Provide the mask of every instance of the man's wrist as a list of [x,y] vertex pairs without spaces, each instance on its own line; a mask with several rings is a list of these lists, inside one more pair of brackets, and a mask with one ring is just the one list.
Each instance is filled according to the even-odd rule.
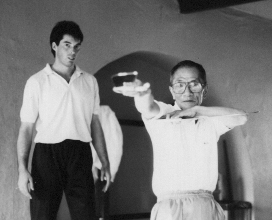
[[195,116],[197,116],[201,115],[201,112],[200,114],[202,106],[195,106],[191,108],[193,109],[192,110],[195,112]]
[[28,172],[28,169],[26,168],[18,168],[18,172],[19,174],[22,173]]
[[110,165],[108,161],[106,162],[101,163],[103,167],[109,167]]
[[103,170],[104,169],[108,169],[109,171],[110,167],[110,163],[108,162],[104,163],[101,163],[102,165]]

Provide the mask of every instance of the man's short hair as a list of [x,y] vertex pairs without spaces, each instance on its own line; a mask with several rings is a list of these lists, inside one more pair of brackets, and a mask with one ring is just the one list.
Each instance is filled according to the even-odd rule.
[[189,60],[183,60],[175,65],[172,69],[170,75],[170,84],[172,84],[173,78],[173,76],[178,69],[183,68],[195,68],[197,69],[199,74],[199,78],[204,82],[201,83],[207,84],[206,76],[206,72],[202,65],[199,64],[193,61]]
[[51,51],[54,57],[55,57],[55,52],[52,48],[52,43],[55,42],[58,46],[64,35],[69,35],[73,37],[74,39],[79,40],[80,40],[81,44],[83,41],[83,34],[78,24],[72,21],[64,21],[66,20],[58,22],[57,22],[53,29],[52,30],[50,36],[50,43]]

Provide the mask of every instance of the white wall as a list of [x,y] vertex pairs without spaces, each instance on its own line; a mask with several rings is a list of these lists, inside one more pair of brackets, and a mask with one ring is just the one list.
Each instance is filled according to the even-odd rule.
[[256,109],[261,111],[258,115],[250,116],[248,123],[241,128],[237,143],[242,142],[248,154],[253,176],[254,204],[255,215],[258,220],[268,220],[272,213],[271,207],[272,193],[272,160],[271,135],[272,125],[270,116],[272,88],[271,63],[272,55],[271,50],[272,28],[271,21],[265,20],[226,9],[187,15],[180,15],[176,0],[151,0],[147,1],[135,0],[114,0],[110,1],[102,0],[97,1],[93,0],[53,0],[42,1],[28,0],[1,0],[0,5],[0,105],[0,171],[1,175],[0,186],[1,208],[0,213],[1,219],[28,219],[28,201],[15,190],[17,180],[16,143],[19,125],[19,112],[22,100],[22,93],[25,82],[29,76],[44,67],[46,62],[52,62],[49,45],[49,35],[53,26],[58,20],[71,19],[79,23],[85,35],[84,46],[78,61],[79,65],[84,69],[93,73],[115,59],[133,52],[142,50],[161,53],[182,59],[191,59],[203,64],[208,73],[209,82],[214,88],[210,91],[209,104],[214,100],[221,105],[240,108],[251,111]]

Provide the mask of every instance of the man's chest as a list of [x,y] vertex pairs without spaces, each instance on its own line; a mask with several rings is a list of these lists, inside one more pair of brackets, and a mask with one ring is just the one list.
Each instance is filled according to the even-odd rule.
[[89,83],[83,80],[79,79],[73,80],[68,83],[63,79],[64,80],[56,79],[52,80],[49,79],[40,86],[39,97],[39,103],[40,107],[46,107],[46,108],[50,107],[54,108],[54,106],[67,105],[80,105],[86,103],[86,104],[92,101],[95,93],[93,86]]

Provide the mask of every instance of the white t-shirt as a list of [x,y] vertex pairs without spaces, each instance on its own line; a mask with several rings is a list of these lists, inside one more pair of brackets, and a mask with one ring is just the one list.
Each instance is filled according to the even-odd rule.
[[47,143],[58,143],[66,139],[79,140],[85,142],[91,142],[91,134],[90,127],[93,113],[99,115],[99,101],[98,85],[94,76],[83,71],[77,67],[68,84],[67,81],[52,70],[48,63],[45,68],[40,71],[29,78],[25,87],[22,107],[20,113],[21,121],[24,122],[36,123],[36,127],[37,133],[34,142]]
[[217,182],[218,172],[218,162],[217,143],[221,135],[230,130],[228,127],[223,124],[220,120],[221,117],[206,117],[186,119],[158,119],[163,115],[180,109],[177,105],[173,106],[161,102],[157,102],[160,108],[160,113],[155,117],[151,119],[147,119],[143,118],[146,128],[151,138],[153,146],[154,164],[154,170],[152,184],[155,195],[158,196],[172,192],[188,190],[205,190],[214,191]]

